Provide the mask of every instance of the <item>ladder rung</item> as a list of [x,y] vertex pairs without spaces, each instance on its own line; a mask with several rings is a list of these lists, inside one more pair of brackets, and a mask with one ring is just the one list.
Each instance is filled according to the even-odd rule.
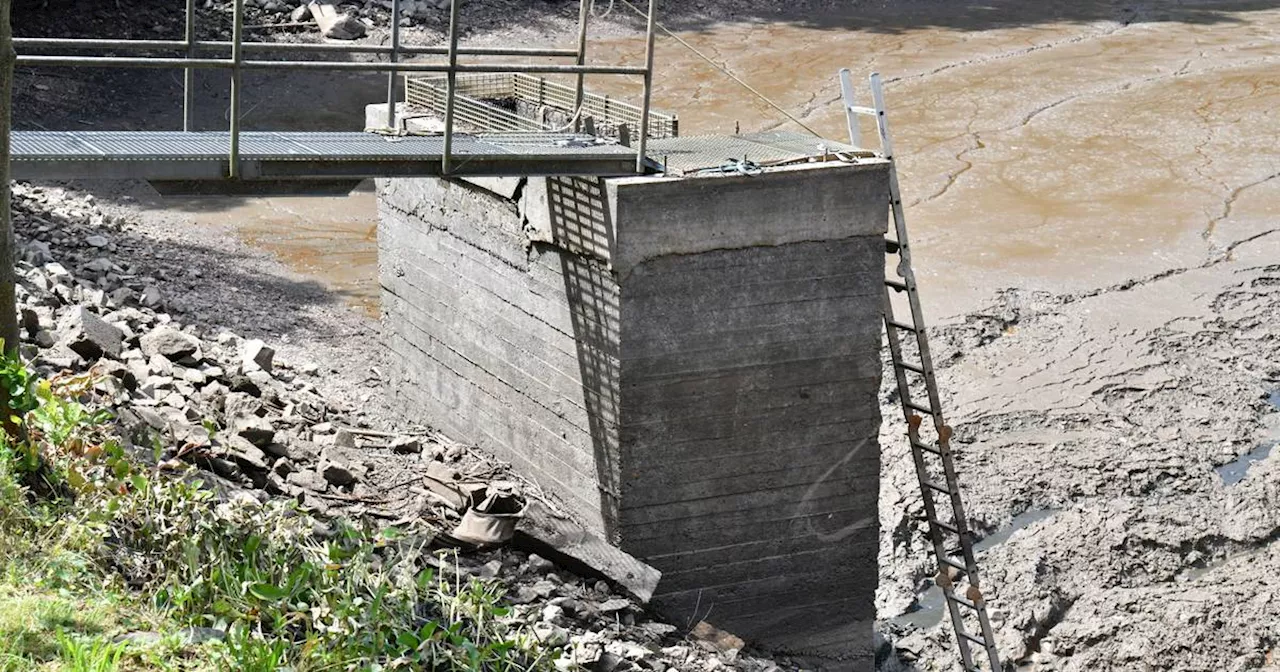
[[917,404],[911,401],[905,401],[904,405],[909,408],[930,416],[934,415],[934,411],[931,408]]
[[887,320],[887,323],[892,327],[899,330],[915,333],[919,330],[914,326],[893,320]]
[[940,457],[944,455],[943,451],[937,447],[933,446],[917,441],[911,441],[911,446],[938,456]]
[[908,286],[903,282],[895,280],[887,279],[885,281],[885,285],[889,287],[894,289],[899,292],[908,290]]
[[952,491],[947,486],[939,484],[930,480],[924,480],[923,482],[924,486],[935,491],[949,495],[953,495]]
[[878,116],[878,111],[874,108],[862,106],[849,105],[845,107],[850,112],[857,114],[869,116]]
[[955,535],[960,536],[960,531],[958,527],[942,521],[933,521],[937,526],[950,533]]
[[988,647],[986,640],[980,637],[974,636],[963,630],[959,630],[958,633],[961,637],[984,648],[984,649]]
[[896,362],[896,365],[904,369],[921,375],[925,375],[925,369],[920,366],[906,362]]
[[947,598],[974,611],[980,611],[981,607],[965,598],[955,594],[954,591],[948,591]]
[[966,566],[955,561],[946,556],[940,556],[940,562],[964,574],[968,574],[968,570]]

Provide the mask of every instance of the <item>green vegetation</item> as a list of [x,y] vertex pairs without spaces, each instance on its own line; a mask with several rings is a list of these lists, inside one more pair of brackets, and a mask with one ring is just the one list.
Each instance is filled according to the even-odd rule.
[[33,382],[19,361],[0,361],[0,386],[7,392],[10,433],[0,434],[0,671],[241,670],[248,672],[412,669],[475,670],[551,670],[561,651],[538,641],[525,619],[503,604],[500,583],[459,578],[446,555],[431,553],[424,542],[393,529],[365,530],[347,523],[317,521],[288,502],[260,503],[247,495],[220,501],[189,472],[171,475],[144,465],[159,461],[164,446],[156,445],[153,460],[137,460],[113,437],[109,414],[94,410],[93,377],[88,375]]

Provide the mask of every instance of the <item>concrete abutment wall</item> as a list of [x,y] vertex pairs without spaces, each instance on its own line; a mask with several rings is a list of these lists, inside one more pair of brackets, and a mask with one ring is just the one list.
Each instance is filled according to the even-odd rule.
[[394,180],[380,182],[380,271],[388,346],[396,353],[393,392],[404,411],[507,460],[556,495],[589,526],[664,573],[654,603],[682,621],[703,619],[767,648],[839,655],[852,667],[869,666],[876,580],[881,302],[888,195],[886,163],[870,161],[860,164],[811,164],[748,176],[701,178]]

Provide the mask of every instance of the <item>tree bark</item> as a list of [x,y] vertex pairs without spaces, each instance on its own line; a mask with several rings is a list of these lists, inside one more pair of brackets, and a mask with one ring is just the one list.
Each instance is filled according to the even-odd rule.
[[13,225],[11,213],[10,164],[10,133],[12,125],[11,110],[14,64],[16,57],[13,46],[10,16],[12,0],[0,0],[0,337],[3,341],[5,353],[16,353],[19,345],[18,320],[15,293],[15,258]]

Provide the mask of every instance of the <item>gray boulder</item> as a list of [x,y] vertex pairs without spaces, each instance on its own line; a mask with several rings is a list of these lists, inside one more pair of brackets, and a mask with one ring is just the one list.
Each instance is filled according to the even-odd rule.
[[193,336],[173,328],[161,326],[140,337],[140,346],[143,353],[146,357],[151,358],[157,355],[161,355],[171,361],[177,361],[189,357],[202,358],[200,341]]

